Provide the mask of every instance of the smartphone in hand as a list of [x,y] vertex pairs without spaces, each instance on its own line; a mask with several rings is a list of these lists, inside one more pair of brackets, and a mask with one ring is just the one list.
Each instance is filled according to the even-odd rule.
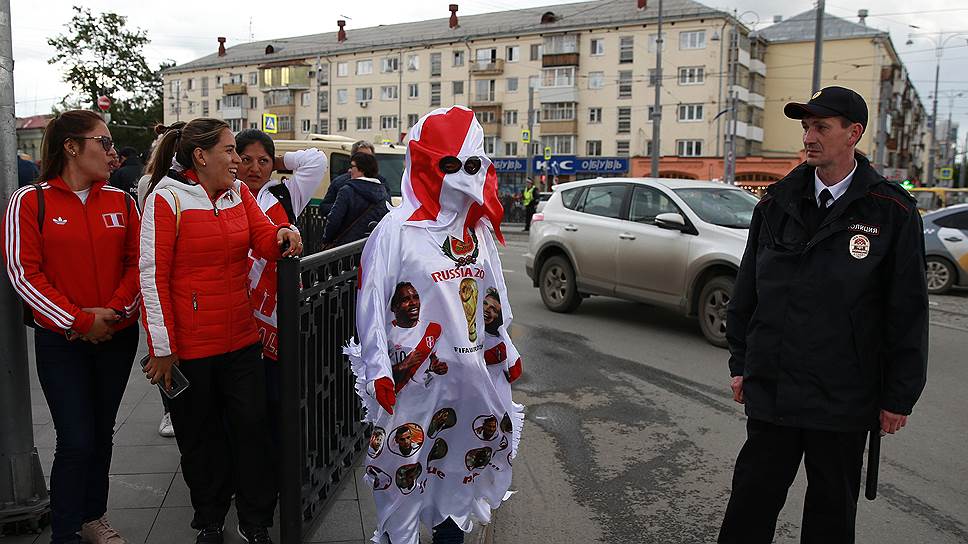
[[[157,385],[162,393],[169,399],[174,399],[189,387],[190,383],[181,371],[177,365],[172,365],[171,378],[171,387],[166,389],[164,381],[160,381]],[[142,369],[146,366],[149,360],[149,356],[147,355],[139,361]]]

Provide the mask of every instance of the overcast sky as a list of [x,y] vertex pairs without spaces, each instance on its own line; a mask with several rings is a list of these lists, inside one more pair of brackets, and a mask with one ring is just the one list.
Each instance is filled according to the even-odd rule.
[[[180,64],[217,50],[216,36],[227,36],[229,46],[246,41],[295,36],[336,30],[335,21],[340,18],[348,19],[347,29],[443,17],[449,14],[446,0],[395,1],[377,0],[338,2],[331,0],[311,2],[303,0],[166,0],[158,3],[121,0],[11,0],[17,116],[49,112],[52,105],[70,91],[61,80],[59,67],[46,63],[53,52],[46,39],[61,32],[72,15],[72,5],[81,3],[95,12],[112,11],[128,17],[129,25],[147,30],[152,42],[145,51],[150,65],[157,66],[162,60],[171,59]],[[893,41],[910,73],[928,110],[933,89],[935,60],[934,46],[930,40],[916,37],[914,46],[904,45],[910,32],[964,31],[966,36],[948,40],[942,62],[938,110],[941,120],[952,110],[954,120],[961,123],[963,136],[968,123],[968,7],[963,1],[940,0],[837,0],[825,3],[827,12],[856,22],[858,8],[868,8],[868,25],[891,32]],[[740,12],[743,21],[757,29],[771,24],[774,15],[789,17],[814,8],[813,0],[706,0],[708,6]],[[461,14],[474,14],[568,2],[539,0],[457,0]],[[951,96],[964,92],[951,109]]]

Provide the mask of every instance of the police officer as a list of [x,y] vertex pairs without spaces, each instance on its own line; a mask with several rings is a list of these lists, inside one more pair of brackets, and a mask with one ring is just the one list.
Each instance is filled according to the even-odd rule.
[[531,178],[527,178],[526,186],[522,194],[522,203],[525,209],[525,224],[524,231],[526,232],[530,230],[531,222],[537,206],[537,198],[536,198],[534,182]]
[[769,189],[754,211],[748,241],[727,315],[731,384],[735,401],[745,405],[748,436],[736,462],[731,495],[718,539],[719,543],[772,543],[778,514],[803,457],[808,481],[801,533],[801,543],[852,543],[866,434],[870,429],[892,434],[904,427],[926,381],[928,315],[922,223],[913,196],[875,171],[868,160],[853,150],[867,127],[868,109],[861,95],[843,87],[827,87],[816,93],[809,102],[786,104],[784,115],[801,121],[806,161]]

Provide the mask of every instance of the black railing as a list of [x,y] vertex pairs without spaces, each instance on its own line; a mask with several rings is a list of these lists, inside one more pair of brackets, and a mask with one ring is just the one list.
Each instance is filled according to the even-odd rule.
[[362,423],[362,408],[354,388],[355,378],[342,351],[343,345],[354,336],[359,265],[365,240],[301,258],[279,260],[278,290],[279,362],[282,366],[282,447],[280,463],[280,521],[281,541],[286,544],[300,542],[304,534],[332,497],[340,482],[353,475],[352,466],[363,450],[367,426]]
[[299,229],[303,239],[305,255],[313,255],[322,251],[322,239],[323,229],[325,225],[325,218],[318,205],[308,205],[300,215],[297,221],[297,228]]

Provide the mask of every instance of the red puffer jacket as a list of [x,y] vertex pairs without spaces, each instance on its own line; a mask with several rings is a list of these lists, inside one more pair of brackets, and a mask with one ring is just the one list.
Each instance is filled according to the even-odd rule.
[[212,201],[202,186],[189,180],[196,176],[190,169],[176,179],[170,174],[161,180],[146,200],[141,231],[140,277],[143,302],[143,317],[150,353],[155,356],[178,355],[180,359],[196,359],[230,352],[258,342],[259,338],[247,292],[248,254],[250,247],[257,256],[270,260],[280,259],[280,252],[276,238],[278,229],[290,225],[274,225],[261,210],[245,185],[237,180],[233,189],[220,194]]

